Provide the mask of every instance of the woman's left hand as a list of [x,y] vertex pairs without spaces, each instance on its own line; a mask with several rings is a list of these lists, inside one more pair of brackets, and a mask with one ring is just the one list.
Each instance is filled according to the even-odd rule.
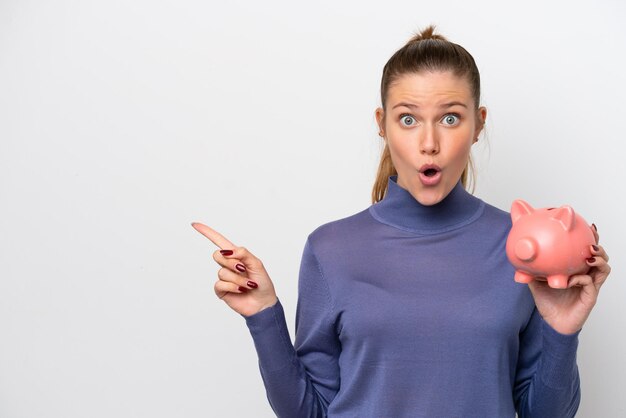
[[[608,262],[609,258],[603,247],[596,245],[597,251],[590,247],[592,256],[587,260],[587,264],[591,267],[587,274],[569,276],[568,287],[564,289],[550,288],[547,281],[532,280],[528,284],[538,310],[545,321],[558,332],[564,334],[571,334],[580,330],[587,319],[596,302],[600,288],[607,278],[611,270]],[[595,228],[592,228],[597,244],[599,240],[599,236]]]

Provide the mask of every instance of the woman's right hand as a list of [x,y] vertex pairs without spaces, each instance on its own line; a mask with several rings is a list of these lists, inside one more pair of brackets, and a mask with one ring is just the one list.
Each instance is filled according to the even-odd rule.
[[[261,261],[246,249],[235,245],[215,230],[201,223],[195,222],[190,225],[220,248],[213,253],[214,260],[223,267],[218,272],[218,279],[214,287],[216,295],[235,311],[244,316],[250,316],[272,306],[278,301],[273,284]],[[223,254],[222,250],[231,250],[232,254]],[[238,271],[237,265],[244,271]]]

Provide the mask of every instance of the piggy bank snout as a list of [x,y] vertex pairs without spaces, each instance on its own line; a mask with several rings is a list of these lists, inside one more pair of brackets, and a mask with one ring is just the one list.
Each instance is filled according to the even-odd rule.
[[529,262],[536,258],[538,250],[538,246],[536,241],[532,238],[528,237],[524,237],[516,242],[514,250],[516,257],[523,261]]

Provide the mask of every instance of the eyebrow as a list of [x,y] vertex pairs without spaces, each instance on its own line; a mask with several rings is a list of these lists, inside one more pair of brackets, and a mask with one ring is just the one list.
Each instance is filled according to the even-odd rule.
[[[458,101],[454,101],[452,102],[444,103],[440,105],[440,108],[448,108],[457,105],[463,106],[463,107],[467,108],[467,106],[463,103]],[[395,109],[396,107],[403,106],[411,108],[419,108],[416,104],[402,102],[397,104],[391,109]]]

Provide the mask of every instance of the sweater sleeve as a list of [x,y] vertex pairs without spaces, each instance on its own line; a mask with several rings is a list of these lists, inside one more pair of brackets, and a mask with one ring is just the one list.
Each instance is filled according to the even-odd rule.
[[572,334],[562,334],[558,332],[545,322],[535,307],[528,324],[520,336],[520,344],[514,391],[514,399],[519,418],[546,418],[575,417],[580,401],[580,383],[576,357],[579,331]]
[[278,417],[299,418],[325,417],[328,406],[339,389],[339,370],[338,361],[340,346],[334,324],[331,298],[318,261],[308,237],[303,252],[299,274],[295,346],[291,342],[280,300],[274,305],[246,318],[246,323],[253,339],[258,356],[260,370],[270,405]]

